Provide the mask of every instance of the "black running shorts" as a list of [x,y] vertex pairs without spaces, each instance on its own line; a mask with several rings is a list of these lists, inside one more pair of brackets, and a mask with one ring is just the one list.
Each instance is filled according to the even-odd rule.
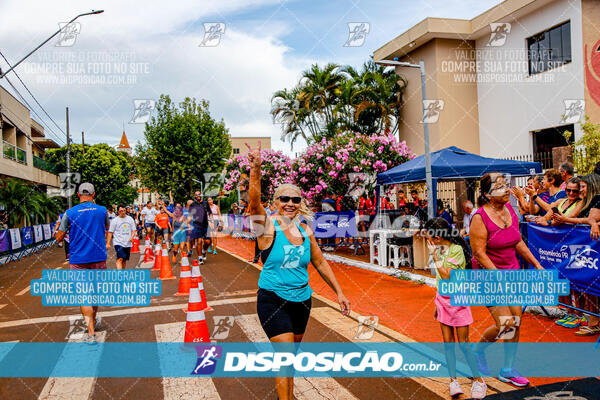
[[294,302],[283,299],[273,292],[265,289],[259,289],[257,299],[257,311],[262,327],[269,338],[285,333],[291,332],[297,335],[305,332],[310,314],[311,304],[311,298],[302,302]]

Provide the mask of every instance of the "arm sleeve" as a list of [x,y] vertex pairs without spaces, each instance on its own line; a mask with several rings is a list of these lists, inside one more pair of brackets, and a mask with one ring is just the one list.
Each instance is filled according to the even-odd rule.
[[112,233],[115,231],[116,227],[116,218],[111,221],[110,222],[109,228],[108,231]]
[[69,228],[69,223],[68,218],[66,213],[65,212],[60,222],[60,226],[59,226],[58,230],[64,232],[68,232]]

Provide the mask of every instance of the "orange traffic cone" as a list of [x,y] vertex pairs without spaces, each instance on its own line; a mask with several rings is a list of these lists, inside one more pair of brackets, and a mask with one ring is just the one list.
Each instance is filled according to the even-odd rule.
[[161,266],[159,279],[163,280],[172,279],[177,279],[173,275],[169,256],[166,243],[163,243],[161,261]]
[[198,286],[194,281],[190,290],[189,305],[188,304],[189,311],[186,317],[186,325],[185,329],[184,342],[189,343],[206,343],[210,342],[210,336],[205,318],[205,315],[201,308],[201,301]]
[[192,270],[191,274],[192,282],[194,282],[198,283],[199,281],[199,277],[201,277],[201,274],[199,266],[198,260],[194,259],[192,265]]
[[199,279],[199,283],[198,283],[200,294],[201,299],[204,306],[203,311],[207,312],[209,311],[213,311],[213,309],[209,306],[208,306],[206,297],[202,280],[202,278],[200,275]]
[[131,253],[133,254],[140,253],[139,243],[139,239],[137,236],[137,232],[136,234],[133,240],[132,239],[132,244]]
[[187,257],[183,256],[181,260],[180,279],[178,292],[174,295],[178,296],[187,295],[190,293],[190,289],[192,282],[192,277],[188,259]]
[[[202,304],[202,310],[207,311],[214,311],[210,306],[208,306],[205,292],[199,265],[197,260],[193,261],[191,277],[192,281],[192,285],[198,285],[200,293]],[[186,308],[183,312],[187,312]]]
[[160,246],[161,245],[157,243],[155,247],[155,252],[154,250],[155,255],[154,262],[154,268],[151,270],[161,270],[162,260],[162,251]]
[[144,251],[144,256],[143,263],[151,262],[154,261],[154,256],[152,251],[152,247],[151,247],[149,235],[146,238],[145,242]]

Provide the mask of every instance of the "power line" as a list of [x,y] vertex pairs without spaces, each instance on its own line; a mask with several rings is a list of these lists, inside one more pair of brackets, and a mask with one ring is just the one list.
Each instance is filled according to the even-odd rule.
[[[29,107],[30,111],[34,113],[37,118],[45,125],[48,130],[48,132],[53,134],[56,139],[57,137],[57,143],[59,138],[59,137],[37,113],[30,105],[24,97],[12,83],[6,76],[5,78],[6,80],[10,86],[16,93],[20,99],[24,102],[27,107]],[[20,121],[27,124],[29,124],[24,121]]]
[[[20,77],[14,69],[12,71],[17,78],[35,102],[46,115],[62,133],[66,136],[66,133],[62,129],[39,102]],[[57,134],[53,131],[47,123],[44,123],[49,131],[54,134],[57,140],[61,140]],[[9,67],[12,67],[7,59],[0,50],[0,54]],[[28,105],[33,112],[41,120],[41,118],[35,111],[32,107]]]
[[[32,144],[32,145],[36,146],[39,150],[41,150],[45,152],[45,149],[43,148],[30,137],[26,132],[22,131],[21,131],[29,140]],[[6,76],[4,79],[6,79],[9,84],[22,99],[22,96]],[[25,123],[26,122],[21,120],[21,122]],[[10,121],[10,120],[8,117],[7,119]],[[24,98],[23,101],[25,101]]]

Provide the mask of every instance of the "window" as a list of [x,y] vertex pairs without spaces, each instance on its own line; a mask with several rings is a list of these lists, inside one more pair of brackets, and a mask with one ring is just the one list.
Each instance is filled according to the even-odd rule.
[[528,38],[527,42],[529,62],[529,74],[532,75],[546,71],[555,68],[572,61],[571,54],[570,20],[562,24]]
[[542,163],[543,169],[551,168],[553,163],[552,156],[552,148],[566,146],[573,144],[574,140],[573,135],[570,136],[568,141],[564,135],[565,131],[574,132],[574,124],[570,124],[568,125],[554,127],[532,132],[533,134],[533,140],[534,160]]
[[238,148],[233,148],[233,154],[235,155],[240,153],[240,149]]

